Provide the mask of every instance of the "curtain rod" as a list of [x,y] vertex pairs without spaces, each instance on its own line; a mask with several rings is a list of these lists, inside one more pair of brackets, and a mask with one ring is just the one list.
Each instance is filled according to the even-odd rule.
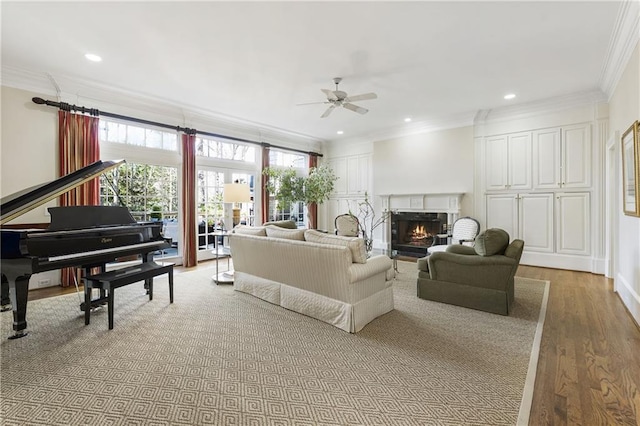
[[264,142],[259,142],[246,139],[240,138],[183,127],[170,125],[163,123],[117,114],[111,113],[92,108],[87,108],[83,106],[72,105],[64,102],[57,102],[43,99],[39,97],[33,97],[32,101],[37,104],[44,104],[48,106],[53,106],[65,111],[77,111],[94,116],[102,116],[140,123],[173,130],[190,134],[197,134],[252,144],[264,147],[271,147],[282,150],[323,157],[322,154],[311,151],[307,151],[275,145]]

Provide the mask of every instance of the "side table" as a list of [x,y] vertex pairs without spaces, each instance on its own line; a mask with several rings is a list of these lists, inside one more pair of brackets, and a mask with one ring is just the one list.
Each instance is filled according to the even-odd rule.
[[230,238],[230,232],[226,231],[217,231],[209,234],[210,235],[214,236],[215,245],[215,249],[212,253],[214,254],[216,263],[216,272],[212,279],[216,284],[233,284],[234,280],[233,271],[219,272],[219,258],[225,258],[229,261],[231,254],[230,249],[225,244],[225,238]]

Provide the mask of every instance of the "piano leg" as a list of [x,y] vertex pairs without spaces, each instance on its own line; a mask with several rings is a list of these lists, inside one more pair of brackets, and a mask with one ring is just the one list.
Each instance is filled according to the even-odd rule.
[[29,281],[31,274],[23,274],[15,277],[7,274],[7,278],[9,283],[9,294],[13,310],[13,325],[14,335],[9,337],[9,339],[15,339],[24,337],[28,334],[26,331],[27,326],[26,317]]
[[11,310],[11,302],[9,294],[9,284],[6,277],[3,273],[1,277],[0,292],[0,312],[3,312]]

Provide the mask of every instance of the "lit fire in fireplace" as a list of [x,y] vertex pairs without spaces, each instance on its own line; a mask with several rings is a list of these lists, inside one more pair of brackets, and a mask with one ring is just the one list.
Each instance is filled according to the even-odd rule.
[[416,243],[420,243],[427,239],[432,237],[433,236],[429,233],[428,233],[424,225],[416,225],[411,232],[410,241]]

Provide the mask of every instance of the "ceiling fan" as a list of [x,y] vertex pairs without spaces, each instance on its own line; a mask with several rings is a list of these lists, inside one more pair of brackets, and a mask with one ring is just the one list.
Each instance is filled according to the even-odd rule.
[[342,107],[360,114],[365,114],[369,111],[367,109],[356,105],[350,102],[376,99],[377,95],[374,93],[367,93],[353,96],[349,96],[346,92],[338,90],[338,85],[343,80],[339,77],[332,78],[336,86],[335,90],[321,89],[322,92],[327,96],[327,100],[323,102],[315,102],[300,104],[297,105],[324,104],[330,104],[328,108],[321,116],[321,118],[327,118],[336,107]]

